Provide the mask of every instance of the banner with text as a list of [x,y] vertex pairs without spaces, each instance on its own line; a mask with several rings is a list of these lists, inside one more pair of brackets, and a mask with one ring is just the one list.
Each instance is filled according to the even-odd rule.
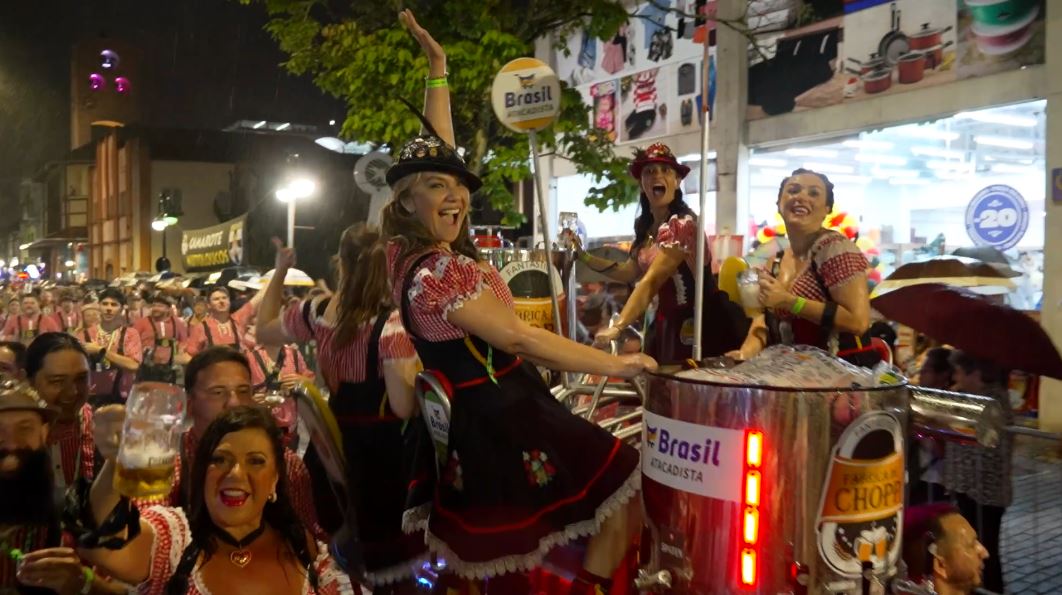
[[218,270],[231,266],[238,266],[244,263],[245,248],[244,243],[246,215],[242,215],[210,227],[182,231],[181,252],[184,266],[187,271],[211,271]]

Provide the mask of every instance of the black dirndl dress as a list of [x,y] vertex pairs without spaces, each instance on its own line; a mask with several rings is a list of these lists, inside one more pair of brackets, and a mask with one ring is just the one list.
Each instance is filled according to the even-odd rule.
[[407,518],[406,530],[424,527],[429,547],[443,558],[456,575],[466,578],[484,578],[536,568],[550,549],[598,531],[602,522],[613,513],[621,513],[626,502],[635,496],[640,486],[639,452],[597,426],[573,415],[553,397],[535,367],[515,356],[492,348],[478,337],[432,342],[419,336],[410,312],[409,291],[413,275],[429,254],[418,259],[403,277],[401,300],[403,322],[426,369],[450,388],[451,415],[446,461],[441,470],[430,510],[418,518]]
[[[428,556],[423,534],[403,532],[403,516],[408,506],[422,505],[430,496],[432,461],[430,454],[418,457],[415,450],[432,448],[421,419],[402,420],[393,413],[387,399],[385,382],[380,376],[378,364],[380,338],[391,311],[379,314],[369,337],[364,381],[357,383],[343,382],[329,400],[329,406],[340,430],[346,469],[346,481],[356,526],[356,536],[363,564],[365,582],[378,587],[410,578]],[[332,495],[327,486],[315,486],[315,499],[319,510],[335,510],[336,503],[321,500]],[[335,532],[335,520],[321,519],[331,534]],[[319,307],[322,311],[327,304],[324,300]]]

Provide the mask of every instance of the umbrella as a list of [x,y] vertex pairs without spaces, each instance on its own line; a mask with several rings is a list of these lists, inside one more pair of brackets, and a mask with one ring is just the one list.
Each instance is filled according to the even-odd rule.
[[959,248],[953,251],[951,255],[971,258],[985,262],[1006,265],[1009,267],[1009,262],[1006,256],[1002,252],[995,248],[990,246],[977,246],[973,247],[965,247]]
[[[576,279],[578,283],[606,283],[612,280],[609,277],[592,269],[589,265],[581,261],[576,261]],[[590,255],[620,263],[621,264],[629,258],[628,252],[616,247],[607,245],[587,250]]]
[[962,350],[975,357],[991,361],[998,365],[1031,373],[1062,379],[1062,360],[1051,339],[1039,324],[1024,313],[1009,307],[995,304],[984,297],[965,289],[936,284],[922,284],[900,288],[871,300],[871,306],[887,318]]
[[883,280],[875,289],[875,296],[902,287],[930,283],[964,287],[997,287],[1011,290],[1015,288],[1015,283],[1009,279],[1021,276],[1021,273],[1009,268],[991,264],[972,258],[957,256],[944,256],[903,265]]
[[[291,286],[312,287],[316,285],[315,281],[306,273],[298,269],[292,268],[288,270],[284,280],[285,286]],[[259,279],[260,286],[264,286],[272,278],[275,269],[271,269]]]

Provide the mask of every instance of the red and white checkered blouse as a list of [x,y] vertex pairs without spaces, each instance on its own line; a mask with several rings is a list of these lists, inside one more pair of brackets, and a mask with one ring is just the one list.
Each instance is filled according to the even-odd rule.
[[[869,263],[854,242],[838,232],[830,230],[823,233],[812,246],[810,253],[814,267],[810,266],[806,268],[794,279],[789,289],[793,295],[810,300],[823,302],[832,299],[829,294],[830,290],[840,287],[866,273]],[[782,318],[792,319],[797,317],[786,309],[775,309],[775,313]],[[818,270],[817,276],[813,268]]]
[[[176,571],[183,553],[192,540],[190,524],[182,509],[160,506],[153,506],[142,512],[140,518],[148,523],[154,533],[151,568],[148,579],[137,586],[137,592],[144,595],[163,595],[168,581]],[[355,592],[348,577],[335,564],[325,544],[319,541],[316,544],[318,555],[313,564],[319,578],[318,595],[330,595],[351,594]],[[209,595],[210,591],[204,584],[201,571],[198,563],[189,576],[187,595]],[[305,579],[301,591],[302,595],[310,595],[309,581]]]
[[[672,215],[669,220],[659,226],[652,244],[645,247],[637,252],[637,263],[642,276],[648,271],[660,248],[678,249],[684,252],[686,262],[691,270],[696,270],[696,255],[697,221],[693,215]],[[705,262],[711,262],[710,248],[706,237],[705,248]]]
[[[360,327],[347,345],[341,347],[334,344],[336,329],[333,323],[317,313],[321,297],[314,299],[309,305],[308,316],[304,316],[305,302],[301,301],[289,305],[284,312],[282,320],[285,334],[303,344],[315,339],[318,346],[318,366],[330,391],[334,394],[342,383],[359,383],[364,381],[366,373],[365,366],[368,348],[368,340],[376,320],[372,319]],[[411,359],[416,356],[415,350],[402,324],[399,309],[394,309],[384,326],[380,340],[378,355],[378,369],[381,375],[384,361]]]
[[[445,251],[440,249],[421,262],[413,276],[408,295],[409,301],[409,313],[417,335],[428,341],[437,342],[464,338],[467,334],[464,330],[450,323],[447,318],[449,313],[459,308],[467,301],[476,299],[486,286],[510,309],[514,308],[513,299],[509,288],[496,269],[485,263],[478,263],[466,256]],[[393,241],[388,247],[388,262],[392,271],[393,289],[396,303],[401,303],[401,293],[408,269],[420,255],[415,255],[398,264],[401,247]]]

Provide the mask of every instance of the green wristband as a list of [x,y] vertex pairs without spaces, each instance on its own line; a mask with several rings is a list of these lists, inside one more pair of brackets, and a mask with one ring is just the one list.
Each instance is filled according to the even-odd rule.
[[93,569],[87,566],[82,566],[84,581],[82,588],[79,593],[79,595],[88,595],[91,591],[91,589],[95,576]]
[[448,86],[448,81],[446,77],[433,78],[426,79],[426,88],[430,89],[435,88],[442,88]]
[[807,304],[807,300],[802,297],[797,297],[790,309],[790,312],[794,315],[799,315]]

